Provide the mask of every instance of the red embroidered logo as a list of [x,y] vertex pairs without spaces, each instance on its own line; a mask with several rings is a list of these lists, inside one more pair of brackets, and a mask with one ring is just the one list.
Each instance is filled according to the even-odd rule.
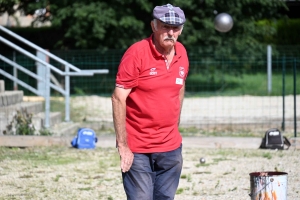
[[179,75],[180,77],[184,77],[185,73],[184,71],[184,67],[179,67]]

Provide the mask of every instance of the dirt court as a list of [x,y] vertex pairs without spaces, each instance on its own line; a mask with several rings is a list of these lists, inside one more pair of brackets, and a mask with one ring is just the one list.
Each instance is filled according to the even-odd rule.
[[[95,150],[78,150],[69,146],[21,148],[10,148],[0,147],[0,200],[15,199],[49,199],[58,200],[80,199],[122,200],[126,199],[122,184],[119,163],[119,157],[116,149],[114,135],[100,137]],[[300,199],[300,177],[299,173],[300,161],[299,148],[292,147],[288,150],[265,150],[257,149],[262,138],[238,138],[240,139],[209,137],[196,138],[184,136],[183,141],[183,155],[184,163],[180,181],[175,200],[250,200],[250,177],[249,173],[254,172],[278,171],[287,173],[287,187],[279,191],[274,191],[279,198],[283,191],[287,191],[287,199]],[[182,123],[189,123],[193,120],[202,118],[208,120],[223,120],[234,119],[260,121],[279,116],[282,111],[280,97],[245,97],[240,97],[191,98],[185,98],[182,115]],[[105,121],[112,122],[110,97],[91,96],[89,97],[76,97],[72,99],[73,112],[77,112],[88,121],[95,122]],[[285,115],[291,118],[292,97],[289,97],[289,111]],[[205,164],[201,164],[199,160],[203,156],[206,160]]]
[[[96,149],[90,150],[80,150],[68,147],[38,147],[21,149],[17,148],[0,148],[0,200],[17,199],[48,199],[55,200],[60,199],[64,200],[75,199],[125,200],[126,198],[122,184],[119,162],[119,158],[116,148],[112,147],[102,147],[101,139]],[[250,178],[249,173],[253,172],[272,171],[280,171],[288,173],[287,178],[286,188],[276,191],[278,197],[283,192],[287,192],[287,199],[300,199],[300,178],[299,171],[300,161],[299,150],[292,148],[288,150],[263,150],[251,148],[226,148],[221,146],[212,148],[195,147],[194,145],[189,146],[189,143],[183,143],[183,155],[184,163],[180,181],[175,200],[250,200]],[[200,163],[199,158],[203,156],[206,160],[205,164]],[[112,146],[112,138],[108,142]]]

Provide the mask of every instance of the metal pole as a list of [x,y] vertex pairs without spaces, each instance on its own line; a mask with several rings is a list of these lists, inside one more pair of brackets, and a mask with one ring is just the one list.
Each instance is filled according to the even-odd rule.
[[297,137],[297,122],[296,107],[296,93],[297,95],[296,90],[296,59],[294,59],[293,74],[294,90],[294,137]]
[[282,122],[282,131],[286,130],[285,129],[285,77],[286,71],[285,60],[285,56],[283,57],[282,68],[282,93],[283,105],[282,103],[283,108],[283,112],[282,115],[283,113]]
[[50,126],[50,75],[51,71],[50,68],[45,66],[46,70],[46,74],[45,87],[45,117],[44,126],[45,128],[49,128]]
[[[13,75],[16,79],[18,75],[17,73],[17,69],[14,65],[13,70]],[[13,62],[17,63],[16,62],[16,53],[17,52],[13,51]],[[14,81],[14,87],[13,85],[14,89],[14,90],[18,90],[18,85],[16,81]]]
[[[65,121],[68,122],[70,121],[70,77],[69,75],[65,75]],[[69,65],[65,65],[65,73],[69,73],[70,70]]]
[[271,45],[268,45],[267,48],[267,66],[268,82],[268,94],[271,94],[272,88],[272,49]]

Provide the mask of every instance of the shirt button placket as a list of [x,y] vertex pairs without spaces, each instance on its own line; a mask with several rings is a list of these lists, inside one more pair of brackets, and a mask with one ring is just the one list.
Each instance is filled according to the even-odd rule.
[[161,56],[164,58],[167,70],[169,69],[169,64],[167,58],[163,55]]

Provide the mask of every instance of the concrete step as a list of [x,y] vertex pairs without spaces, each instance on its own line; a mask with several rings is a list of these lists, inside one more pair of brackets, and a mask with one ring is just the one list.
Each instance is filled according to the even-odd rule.
[[42,102],[22,102],[16,104],[3,107],[0,107],[0,135],[2,134],[5,129],[6,131],[6,126],[12,121],[14,116],[16,115],[18,110],[21,111],[22,109],[26,109],[27,113],[35,114],[43,111],[44,107],[44,103]]
[[[44,127],[45,119],[45,112],[41,112],[36,114],[32,116],[32,122],[34,126],[37,131],[43,128]],[[59,112],[50,112],[50,118],[49,120],[50,126],[53,126],[62,122],[62,114]]]
[[0,107],[0,113],[4,113],[8,114],[13,112],[16,113],[16,110],[26,109],[28,113],[30,113],[35,114],[43,111],[44,109],[44,102],[19,102],[21,103],[12,104],[14,105],[9,105],[4,107]]
[[68,122],[62,122],[58,124],[56,124],[50,128],[50,132],[53,133],[53,136],[60,136],[58,137],[64,136],[68,136],[73,137],[78,134],[77,133],[77,132],[80,127],[80,123]]
[[[35,134],[39,135],[39,131],[44,128],[45,114],[44,112],[39,112],[41,113],[34,114],[32,117],[32,124],[34,127],[36,131]],[[59,112],[51,112],[50,114],[50,118],[49,120],[50,126],[53,126],[57,124],[61,123],[62,119],[62,114]],[[14,116],[13,116],[10,118],[9,119],[0,115],[0,135],[2,135],[4,130],[6,130],[6,126],[12,121]],[[13,129],[12,131],[14,132]],[[9,134],[8,132],[7,134]],[[10,134],[12,134],[11,132]]]
[[0,107],[12,105],[19,103],[21,103],[23,99],[23,91],[4,91],[6,92],[1,92],[0,95]]
[[0,80],[0,93],[5,92],[5,84],[4,80]]

